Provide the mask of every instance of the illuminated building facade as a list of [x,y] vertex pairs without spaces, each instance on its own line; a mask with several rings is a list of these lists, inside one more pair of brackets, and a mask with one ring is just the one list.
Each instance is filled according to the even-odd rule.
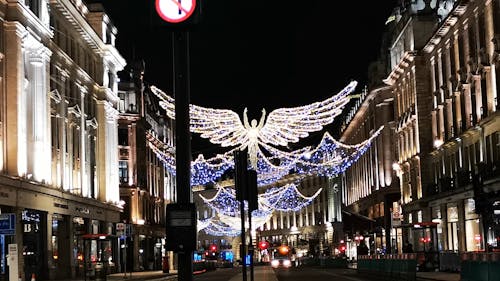
[[[500,28],[500,3],[496,1],[413,1],[397,7],[387,23],[388,32],[385,41],[387,53],[387,75],[383,80],[393,98],[393,140],[394,162],[393,167],[401,194],[400,203],[403,216],[402,226],[393,228],[401,237],[397,236],[395,251],[402,252],[402,239],[410,241],[415,251],[457,255],[461,252],[487,250],[498,247],[500,203],[499,197],[500,183],[499,163],[500,155],[500,125],[497,77],[496,71],[498,63],[498,35]],[[361,187],[352,187],[352,181],[346,181],[347,198],[367,193]],[[346,202],[348,206],[363,201],[352,198],[356,203]]]
[[165,220],[166,204],[171,203],[175,198],[174,188],[175,182],[175,176],[167,172],[163,164],[149,146],[150,142],[160,149],[164,149],[166,143],[172,148],[174,139],[172,121],[166,118],[164,110],[159,106],[158,98],[150,92],[143,79],[144,66],[143,62],[136,62],[121,73],[118,93],[119,101],[118,153],[119,157],[118,168],[120,183],[120,197],[124,204],[124,210],[121,216],[121,221],[126,224],[126,228],[122,233],[127,237],[122,237],[123,252],[127,257],[127,271],[152,270],[162,270],[162,257],[172,253],[166,253],[164,249],[165,241]]
[[0,273],[2,279],[7,279],[6,258],[7,244],[17,244],[21,278],[29,280],[34,273],[37,279],[49,279],[82,277],[84,273],[84,261],[103,262],[111,270],[116,270],[115,262],[118,257],[115,239],[99,244],[94,240],[87,243],[83,239],[94,235],[105,236],[114,234],[114,223],[118,222],[121,210],[118,186],[117,131],[117,73],[125,66],[125,62],[114,46],[117,30],[99,5],[85,5],[81,1],[59,0],[28,0],[24,1],[3,1],[0,9],[2,17],[0,57],[1,68],[0,113],[0,211],[4,215],[14,214],[16,223],[12,235],[4,231],[0,236]]
[[[370,91],[364,90],[347,116],[342,127],[342,131],[340,141],[347,143],[357,143],[369,137],[375,131],[383,125],[382,133],[375,139],[373,145],[341,176],[342,188],[342,202],[344,206],[344,230],[346,234],[347,257],[356,257],[355,249],[361,241],[356,241],[355,237],[363,237],[364,242],[370,248],[372,253],[390,251],[393,246],[391,242],[397,234],[391,232],[393,222],[392,214],[398,214],[400,207],[398,203],[401,196],[399,186],[399,182],[393,167],[396,155],[394,147],[395,128],[393,111],[394,105],[391,88],[379,82],[370,84]],[[376,62],[370,77],[380,77],[380,62]]]

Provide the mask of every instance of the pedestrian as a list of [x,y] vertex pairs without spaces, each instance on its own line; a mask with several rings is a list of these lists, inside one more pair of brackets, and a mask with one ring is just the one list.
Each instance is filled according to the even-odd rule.
[[407,240],[404,245],[403,248],[403,252],[406,253],[413,253],[413,245]]

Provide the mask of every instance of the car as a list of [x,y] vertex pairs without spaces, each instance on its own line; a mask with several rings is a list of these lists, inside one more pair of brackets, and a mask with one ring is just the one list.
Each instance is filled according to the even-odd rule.
[[277,257],[271,260],[271,266],[274,268],[289,268],[293,265],[292,264],[291,260],[287,257]]

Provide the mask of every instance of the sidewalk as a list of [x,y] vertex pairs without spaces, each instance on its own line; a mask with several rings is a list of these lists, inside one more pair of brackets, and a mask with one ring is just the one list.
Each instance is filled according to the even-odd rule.
[[[417,280],[425,281],[429,280],[444,281],[460,281],[460,273],[442,272],[437,271],[439,272],[417,272],[416,274]],[[348,263],[348,268],[355,270],[357,269],[357,264],[355,263]]]
[[460,273],[439,272],[417,272],[417,280],[430,280],[451,281],[459,281],[460,279]]
[[145,271],[126,273],[119,273],[111,274],[107,275],[107,280],[112,281],[126,281],[139,280],[160,281],[169,280],[173,281],[177,280],[177,270],[170,270],[169,273],[164,273],[160,270],[161,271]]

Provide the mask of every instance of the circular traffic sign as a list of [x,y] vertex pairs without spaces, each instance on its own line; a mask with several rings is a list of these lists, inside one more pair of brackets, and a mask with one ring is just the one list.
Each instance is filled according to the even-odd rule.
[[171,23],[179,23],[184,21],[188,19],[193,13],[195,9],[196,5],[196,0],[156,0],[156,10],[159,16],[164,20]]

